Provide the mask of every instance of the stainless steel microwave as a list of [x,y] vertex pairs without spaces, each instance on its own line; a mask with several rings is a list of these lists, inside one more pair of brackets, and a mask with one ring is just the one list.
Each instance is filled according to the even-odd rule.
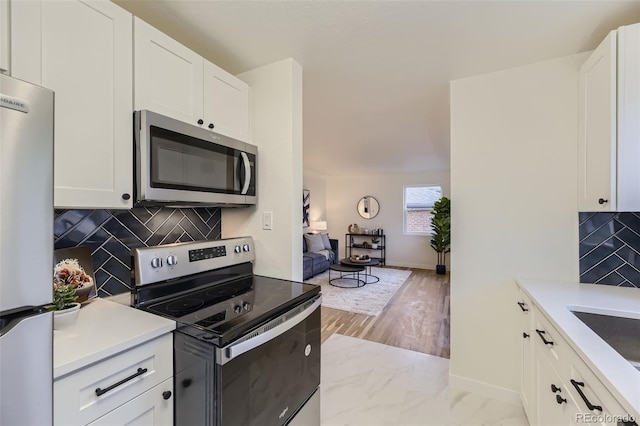
[[223,135],[146,110],[141,110],[134,113],[135,165],[135,204],[139,206],[150,205],[190,206],[245,206],[257,204],[256,172],[257,147]]

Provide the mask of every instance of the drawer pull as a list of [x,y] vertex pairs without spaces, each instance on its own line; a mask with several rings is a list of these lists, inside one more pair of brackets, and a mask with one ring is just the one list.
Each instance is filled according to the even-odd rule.
[[108,387],[103,389],[99,388],[96,389],[95,392],[97,396],[100,396],[127,382],[133,379],[146,373],[149,370],[146,368],[139,368],[138,367],[137,372],[126,378]]
[[554,342],[552,341],[547,340],[544,335],[547,333],[545,331],[536,329],[536,332],[540,337],[545,345],[554,345]]
[[560,392],[561,392],[561,388],[557,387],[555,384],[551,384],[551,390],[553,393]]
[[586,396],[583,392],[581,388],[585,386],[584,382],[578,382],[572,379],[570,381],[586,405],[588,409],[593,411],[594,410],[602,411],[603,410],[601,406],[595,405],[594,405],[588,400]]
[[524,333],[523,331],[522,336],[523,338],[527,338],[531,336],[527,333],[525,331]]
[[517,302],[517,303],[520,307],[523,312],[526,312],[530,310],[524,306],[527,305],[523,302]]
[[560,404],[567,403],[567,399],[562,398],[561,395],[556,395],[556,400],[557,404],[562,405]]

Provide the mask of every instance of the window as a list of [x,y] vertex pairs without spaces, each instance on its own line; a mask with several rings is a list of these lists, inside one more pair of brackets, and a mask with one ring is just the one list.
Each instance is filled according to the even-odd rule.
[[433,209],[434,203],[442,197],[442,191],[441,186],[431,185],[418,185],[414,186],[404,186],[404,235],[431,235],[431,210]]

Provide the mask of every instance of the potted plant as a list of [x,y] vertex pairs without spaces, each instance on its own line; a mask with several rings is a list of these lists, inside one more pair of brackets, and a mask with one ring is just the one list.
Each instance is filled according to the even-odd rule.
[[374,235],[371,239],[372,244],[371,247],[372,249],[376,249],[378,248],[378,244],[380,240],[380,238],[376,235]]
[[446,274],[446,268],[445,259],[446,253],[450,252],[450,201],[447,197],[443,197],[435,202],[433,210],[431,211],[432,219],[432,238],[430,243],[432,248],[437,252],[437,257],[436,274]]
[[54,312],[54,329],[61,329],[75,323],[79,314],[80,304],[75,302],[78,297],[76,294],[77,290],[75,284],[54,284],[53,289],[53,303],[47,306],[48,309]]

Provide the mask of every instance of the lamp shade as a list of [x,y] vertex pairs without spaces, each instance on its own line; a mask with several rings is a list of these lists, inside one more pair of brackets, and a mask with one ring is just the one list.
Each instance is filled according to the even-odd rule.
[[325,221],[317,221],[315,222],[311,222],[310,224],[310,228],[315,231],[326,231],[327,229],[327,222]]

